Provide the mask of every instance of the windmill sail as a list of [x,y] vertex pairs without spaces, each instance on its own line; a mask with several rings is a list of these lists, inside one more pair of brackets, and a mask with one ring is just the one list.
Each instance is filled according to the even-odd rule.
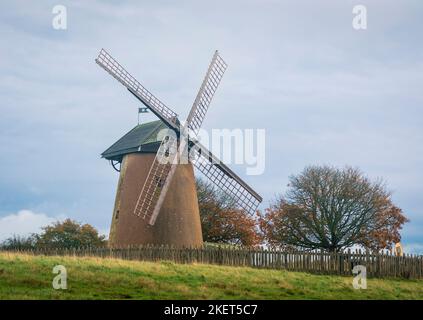
[[163,121],[169,124],[175,124],[178,115],[169,108],[142,85],[128,72],[109,54],[103,49],[102,49],[95,61],[100,66],[123,85],[133,94],[147,107]]
[[190,130],[196,135],[197,135],[209,106],[214,95],[226,69],[227,65],[216,50],[208,69],[199,91],[197,95],[187,119],[187,123]]
[[256,192],[245,182],[202,145],[198,142],[193,142],[190,149],[195,148],[195,152],[189,151],[195,156],[190,160],[198,170],[214,184],[229,196],[230,196],[237,206],[241,209],[252,215],[256,212],[258,206],[262,201],[262,197]]
[[151,166],[145,182],[140,193],[133,213],[144,219],[150,219],[149,223],[153,225],[170,184],[172,178],[177,165],[176,162],[178,144],[176,135],[169,134],[163,139]]

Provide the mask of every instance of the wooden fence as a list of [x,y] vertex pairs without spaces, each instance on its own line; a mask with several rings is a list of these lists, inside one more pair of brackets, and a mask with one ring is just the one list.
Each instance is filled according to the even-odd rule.
[[39,248],[35,249],[0,249],[6,251],[22,252],[37,255],[93,256],[98,257],[145,261],[171,261],[177,263],[200,263],[233,266],[244,266],[256,268],[279,269],[294,271],[299,271],[320,274],[345,275],[351,276],[355,265],[365,265],[368,277],[385,277],[415,279],[423,279],[423,256],[407,255],[399,257],[386,253],[375,253],[360,251],[348,251],[340,253],[331,253],[320,251],[305,252],[299,251],[284,251],[268,249],[241,248],[216,246],[200,248],[177,248],[166,246],[141,246],[139,247],[117,248],[88,248],[66,249]]

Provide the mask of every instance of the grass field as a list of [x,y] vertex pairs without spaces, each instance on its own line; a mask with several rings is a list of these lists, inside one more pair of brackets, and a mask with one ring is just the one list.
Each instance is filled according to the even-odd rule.
[[[423,281],[368,279],[368,290],[355,290],[352,286],[352,277],[313,275],[303,273],[235,267],[227,267],[207,265],[180,265],[168,262],[137,262],[113,259],[34,256],[0,252],[0,299],[423,299]],[[55,265],[65,265],[68,275],[68,290],[54,290],[51,285],[55,275],[51,272]]]

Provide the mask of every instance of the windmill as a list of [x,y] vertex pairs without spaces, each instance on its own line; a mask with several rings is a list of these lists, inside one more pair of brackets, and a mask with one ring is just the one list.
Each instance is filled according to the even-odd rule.
[[[228,195],[241,210],[254,214],[263,198],[196,139],[212,99],[227,67],[217,50],[213,56],[205,77],[186,120],[182,126],[176,113],[157,98],[121,66],[112,56],[102,49],[95,61],[101,67],[117,80],[150,111],[161,120],[137,126],[120,139],[101,155],[111,161],[115,169],[121,172],[119,180],[109,242],[115,246],[148,243],[197,246],[202,244],[201,227],[192,165],[219,188]],[[144,219],[145,223],[135,221],[134,217]],[[188,154],[188,162],[181,161]],[[121,171],[116,168],[119,163]],[[167,128],[166,133],[159,136]]]

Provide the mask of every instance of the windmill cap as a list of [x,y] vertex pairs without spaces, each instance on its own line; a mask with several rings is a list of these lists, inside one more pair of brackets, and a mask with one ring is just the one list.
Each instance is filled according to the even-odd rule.
[[161,142],[157,138],[159,131],[167,128],[166,124],[160,120],[144,123],[136,126],[119,139],[100,155],[107,160],[112,160],[121,161],[124,155],[132,153],[156,153]]

